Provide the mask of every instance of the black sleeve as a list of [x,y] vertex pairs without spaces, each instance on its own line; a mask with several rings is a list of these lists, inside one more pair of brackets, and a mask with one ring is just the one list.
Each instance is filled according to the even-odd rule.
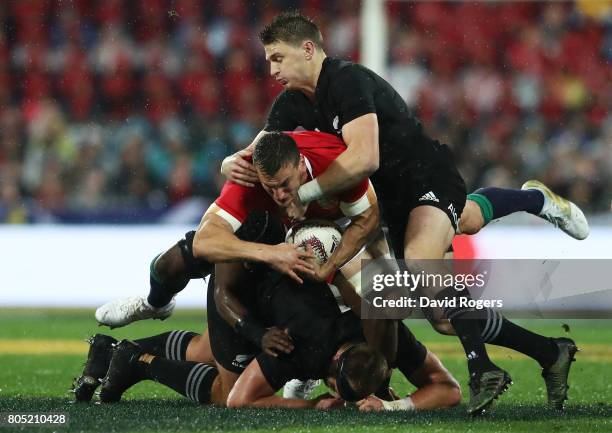
[[374,98],[376,83],[371,72],[359,65],[352,65],[342,68],[334,79],[334,83],[331,88],[332,96],[339,108],[340,123],[344,125],[361,116],[370,113],[376,113],[376,109]]
[[298,121],[295,104],[293,100],[294,96],[290,91],[284,91],[280,94],[279,94],[273,103],[268,114],[266,123],[264,127],[264,131],[292,131],[299,126]]
[[283,387],[286,382],[299,376],[296,367],[288,360],[286,356],[280,355],[278,357],[274,357],[263,352],[260,352],[256,358],[265,377],[270,386],[276,391]]

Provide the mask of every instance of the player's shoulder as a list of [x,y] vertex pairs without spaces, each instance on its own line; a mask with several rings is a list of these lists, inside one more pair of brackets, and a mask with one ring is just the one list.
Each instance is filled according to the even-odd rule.
[[240,197],[244,196],[245,192],[240,185],[232,181],[226,180],[222,187],[219,195],[215,201],[217,205],[224,209],[227,205]]
[[375,89],[379,84],[379,78],[374,72],[362,65],[345,60],[333,59],[324,66],[324,72],[319,79],[318,89],[322,95],[326,95],[332,101],[341,106],[344,104],[340,101],[353,100],[359,97],[360,93],[367,89]]
[[370,69],[358,63],[343,59],[329,58],[328,69],[331,75],[338,77],[350,76],[353,75],[358,76],[365,75],[369,75],[373,73]]
[[276,96],[275,103],[278,104],[282,103],[285,104],[290,104],[297,105],[309,102],[308,99],[302,92],[295,90],[291,90],[285,89]]
[[264,196],[267,195],[259,183],[252,187],[247,187],[234,182],[229,180],[225,181],[220,194],[217,201],[223,203],[228,199],[232,199],[253,196]]
[[341,59],[337,58],[327,57],[325,60],[325,68],[331,72],[337,72],[355,69],[355,67],[360,65],[354,62],[345,59]]

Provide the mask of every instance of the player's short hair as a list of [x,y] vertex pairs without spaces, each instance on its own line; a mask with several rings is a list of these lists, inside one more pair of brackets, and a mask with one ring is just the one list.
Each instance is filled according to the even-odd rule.
[[365,343],[360,343],[350,347],[341,354],[337,364],[336,377],[336,385],[341,397],[347,401],[358,401],[378,391],[388,377],[389,373],[388,365],[382,353],[372,348]]
[[273,176],[283,167],[289,163],[296,165],[299,163],[300,155],[296,142],[291,136],[281,132],[268,132],[260,138],[257,142],[252,156],[254,165],[268,176]]
[[277,42],[283,42],[295,46],[300,46],[304,40],[311,40],[317,47],[322,48],[323,44],[322,36],[316,24],[309,18],[301,14],[297,11],[291,11],[279,14],[267,25],[263,28],[259,34],[259,38],[263,45],[268,45]]

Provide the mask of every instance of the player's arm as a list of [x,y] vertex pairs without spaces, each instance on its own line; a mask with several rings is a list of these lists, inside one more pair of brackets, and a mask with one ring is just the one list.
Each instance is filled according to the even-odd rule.
[[379,128],[375,100],[376,84],[372,76],[364,69],[355,65],[343,69],[335,79],[335,84],[331,88],[331,97],[336,101],[339,119],[342,123],[342,137],[348,148],[321,175],[300,187],[299,196],[302,203],[307,203],[324,195],[336,194],[354,185],[373,174],[379,168]]
[[443,365],[436,355],[428,351],[423,365],[408,378],[410,382],[418,388],[410,397],[417,410],[423,410],[452,407],[460,403],[461,399],[461,390],[458,382]]
[[302,250],[296,245],[285,243],[273,245],[243,241],[237,237],[231,224],[219,214],[223,210],[213,203],[204,215],[195,235],[193,245],[194,256],[214,263],[234,261],[250,261],[264,263],[289,276],[301,284],[301,279],[295,272],[300,271],[310,276],[313,272],[313,265],[309,260],[312,256],[311,252]]
[[289,353],[294,349],[292,339],[286,331],[275,327],[267,329],[255,318],[246,309],[237,296],[238,291],[250,288],[253,282],[248,280],[249,275],[246,271],[243,263],[224,263],[215,265],[215,285],[213,289],[215,302],[218,311],[221,316],[236,332],[271,356],[276,356],[280,353]]
[[428,351],[423,365],[407,379],[418,388],[415,392],[404,398],[390,402],[385,402],[373,396],[367,398],[358,403],[359,409],[363,411],[396,410],[426,410],[446,408],[454,406],[460,403],[461,399],[461,391],[458,383],[433,353]]
[[218,215],[220,209],[217,205],[213,203],[204,215],[194,237],[193,248],[194,254],[196,258],[201,258],[213,263],[233,261],[246,261],[265,262],[271,246],[262,244],[244,241],[238,238],[234,233],[232,225],[225,219]]
[[247,277],[247,273],[242,262],[234,263],[220,263],[215,265],[214,288],[208,287],[214,290],[214,298],[217,309],[222,318],[233,328],[235,327],[238,322],[247,316],[247,310],[239,300],[235,293],[242,287],[248,287]]
[[262,129],[253,140],[246,148],[226,157],[221,164],[221,174],[227,179],[243,186],[252,187],[259,182],[256,170],[251,162],[246,159],[252,155],[255,145],[255,143],[267,132]]
[[351,259],[366,245],[378,228],[380,223],[380,213],[375,192],[371,184],[368,183],[368,187],[364,195],[352,203],[341,202],[342,212],[352,220],[346,229],[338,246],[329,258],[327,262],[315,269],[317,281],[326,281],[330,275],[331,275]]
[[378,122],[376,113],[368,113],[349,122],[342,127],[342,137],[347,146],[347,150],[340,154],[325,171],[314,179],[301,186],[298,192],[299,198],[304,204],[326,195],[333,195],[352,187],[375,172],[379,165],[379,153]]

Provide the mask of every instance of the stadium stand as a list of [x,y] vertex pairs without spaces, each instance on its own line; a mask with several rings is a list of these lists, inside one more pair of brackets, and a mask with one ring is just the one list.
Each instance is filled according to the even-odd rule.
[[[172,207],[192,197],[215,197],[222,180],[217,172],[220,159],[249,143],[263,124],[267,108],[281,87],[270,79],[257,33],[262,23],[284,8],[296,7],[316,18],[323,30],[329,55],[359,60],[359,2],[310,0],[266,2],[262,1],[124,0],[43,0],[0,3],[0,222],[17,223],[45,221],[82,222],[101,221],[124,222],[155,221]],[[389,2],[389,80],[418,113],[431,135],[452,145],[469,189],[481,185],[518,187],[527,178],[538,178],[591,213],[609,210],[612,184],[612,10],[608,1],[595,8],[589,2],[537,2]]]

